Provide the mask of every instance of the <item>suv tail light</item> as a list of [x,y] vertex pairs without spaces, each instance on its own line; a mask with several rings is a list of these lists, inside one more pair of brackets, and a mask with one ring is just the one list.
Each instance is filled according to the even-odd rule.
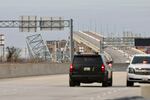
[[70,66],[70,72],[73,72],[74,68],[72,64]]
[[101,67],[101,72],[105,72],[105,67],[103,63]]

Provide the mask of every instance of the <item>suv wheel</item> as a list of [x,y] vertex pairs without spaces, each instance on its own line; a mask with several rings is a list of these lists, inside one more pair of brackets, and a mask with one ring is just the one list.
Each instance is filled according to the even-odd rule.
[[108,86],[112,86],[112,77],[108,83]]
[[127,86],[134,86],[134,82],[130,81],[127,80]]
[[113,75],[111,73],[111,78],[109,79],[108,86],[112,86],[113,82]]
[[102,82],[102,87],[107,87],[108,86],[108,82],[107,81],[103,81],[105,82]]
[[75,82],[74,81],[70,79],[69,81],[69,85],[70,87],[74,87],[75,86]]
[[80,86],[80,82],[76,82],[76,86]]

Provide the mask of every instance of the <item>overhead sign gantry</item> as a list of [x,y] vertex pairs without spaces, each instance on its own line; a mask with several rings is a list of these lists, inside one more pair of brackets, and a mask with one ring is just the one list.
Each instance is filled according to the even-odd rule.
[[46,31],[59,30],[63,30],[65,28],[70,28],[70,60],[72,60],[73,56],[74,49],[73,38],[73,19],[68,20],[64,20],[64,19],[60,17],[56,18],[52,17],[42,17],[38,18],[37,16],[22,16],[21,15],[20,20],[0,20],[0,28],[19,28],[19,31],[22,32],[37,32],[39,28],[39,31],[44,31],[42,30]]

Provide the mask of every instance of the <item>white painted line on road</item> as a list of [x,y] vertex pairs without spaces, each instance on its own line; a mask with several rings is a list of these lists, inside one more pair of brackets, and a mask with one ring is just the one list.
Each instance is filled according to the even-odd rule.
[[120,52],[124,54],[125,53],[121,50],[117,50]]
[[127,53],[122,50],[119,50],[115,47],[112,48],[116,48],[119,52],[123,54],[130,59],[133,57],[131,56]]

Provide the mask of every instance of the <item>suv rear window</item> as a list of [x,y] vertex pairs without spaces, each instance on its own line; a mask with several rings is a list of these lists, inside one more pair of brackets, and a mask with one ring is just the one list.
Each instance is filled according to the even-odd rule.
[[150,57],[146,56],[135,56],[133,59],[132,64],[144,64],[142,63],[146,62],[146,64],[150,64]]
[[98,56],[94,55],[93,56],[91,55],[77,55],[79,56],[74,56],[74,58],[73,63],[76,64],[102,64],[103,63],[102,59],[100,55],[96,55]]

